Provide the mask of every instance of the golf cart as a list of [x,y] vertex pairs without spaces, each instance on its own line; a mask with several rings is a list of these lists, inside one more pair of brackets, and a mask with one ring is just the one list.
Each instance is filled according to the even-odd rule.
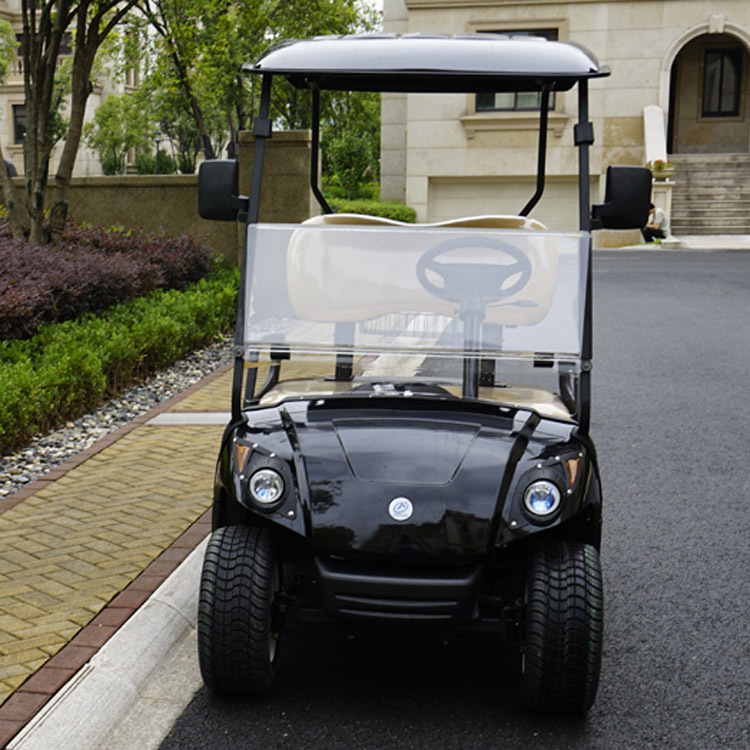
[[[237,321],[231,421],[224,432],[215,479],[212,533],[203,565],[198,621],[200,667],[207,686],[220,693],[253,694],[270,689],[283,642],[293,624],[316,621],[490,633],[518,654],[521,701],[529,707],[562,712],[584,712],[594,702],[600,670],[603,608],[600,562],[602,499],[595,449],[589,434],[592,332],[590,228],[641,228],[647,218],[651,179],[646,168],[610,167],[604,203],[590,208],[588,150],[594,136],[588,114],[588,79],[609,75],[586,50],[573,44],[485,35],[450,37],[382,34],[286,42],[271,49],[244,71],[263,78],[250,197],[238,195],[235,161],[205,162],[200,170],[199,203],[202,217],[247,223]],[[537,191],[517,215],[476,216],[413,226],[377,217],[332,213],[317,184],[320,96],[323,89],[423,93],[541,91]],[[313,108],[311,186],[323,213],[297,225],[258,223],[264,146],[272,131],[268,108],[274,75],[310,92]],[[543,193],[549,94],[578,88],[576,142],[579,152],[580,232],[553,232],[529,215]]]

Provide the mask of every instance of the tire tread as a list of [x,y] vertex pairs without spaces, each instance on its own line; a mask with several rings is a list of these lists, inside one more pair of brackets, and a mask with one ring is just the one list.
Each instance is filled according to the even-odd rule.
[[272,586],[275,561],[272,536],[267,529],[245,526],[227,526],[214,532],[209,541],[203,563],[197,621],[199,662],[203,679],[207,686],[219,693],[236,694],[250,694],[264,692],[269,689],[274,675],[274,663],[270,657],[269,642],[273,596]]
[[527,575],[527,593],[525,667],[521,679],[521,697],[524,704],[533,709],[569,713],[586,711],[593,703],[597,692],[602,654],[603,614],[603,587],[598,553],[594,547],[581,543],[557,542],[538,547],[532,557]]

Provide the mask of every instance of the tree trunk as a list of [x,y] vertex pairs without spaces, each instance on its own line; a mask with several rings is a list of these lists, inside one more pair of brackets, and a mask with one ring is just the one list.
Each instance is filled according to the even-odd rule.
[[[90,73],[99,44],[89,35],[84,43],[76,48],[72,73],[71,92],[71,112],[65,142],[55,177],[50,213],[49,241],[55,245],[60,241],[68,216],[67,196],[76,159],[80,144],[87,100],[91,92]],[[81,34],[80,21],[77,36]]]
[[190,104],[192,114],[201,139],[205,160],[211,160],[216,158],[200,104],[193,92],[187,73],[178,53],[175,51],[172,52],[172,59],[181,84]]

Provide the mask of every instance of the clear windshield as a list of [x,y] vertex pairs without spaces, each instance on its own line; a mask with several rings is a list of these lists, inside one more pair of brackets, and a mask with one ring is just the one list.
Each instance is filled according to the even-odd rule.
[[358,379],[385,383],[414,381],[438,383],[460,394],[467,361],[472,362],[482,387],[495,384],[486,362],[524,382],[539,379],[539,364],[577,369],[581,353],[588,244],[585,234],[450,227],[261,225],[248,227],[245,351],[250,361],[290,358],[298,364],[282,367],[296,379],[332,377],[337,362],[340,368],[333,391],[340,392],[340,383]]

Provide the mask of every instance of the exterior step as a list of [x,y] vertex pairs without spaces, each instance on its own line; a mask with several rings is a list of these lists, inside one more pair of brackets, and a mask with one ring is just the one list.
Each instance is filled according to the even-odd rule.
[[675,183],[672,195],[671,228],[674,235],[687,234],[750,234],[750,153],[738,154],[680,154],[669,157],[675,167],[673,179]]

